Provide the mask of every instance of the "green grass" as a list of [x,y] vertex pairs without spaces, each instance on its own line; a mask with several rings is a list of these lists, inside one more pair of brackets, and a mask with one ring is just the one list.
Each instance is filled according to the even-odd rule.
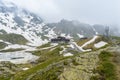
[[112,38],[120,41],[120,37],[115,36],[111,36]]
[[100,63],[96,71],[98,72],[100,76],[98,77],[99,76],[93,77],[92,76],[91,80],[96,80],[97,77],[98,79],[99,80],[118,80],[116,79],[115,70],[115,66],[113,65],[111,60],[112,54],[106,51],[102,51],[99,56],[100,62]]
[[[34,67],[28,70],[23,72],[24,71],[22,71],[18,73],[14,76],[14,80],[26,80],[28,77],[29,76],[35,73],[40,70],[45,68],[51,64],[56,63],[54,62],[58,62],[66,58],[64,58],[64,57],[59,55],[59,51],[63,50],[58,46],[57,48],[56,48],[52,51],[48,51],[45,53],[46,52],[42,53],[43,52],[39,51],[36,53],[36,52],[32,54],[38,54],[36,55],[40,54],[38,55],[42,57],[40,59],[44,57],[45,57],[45,61],[41,62],[37,62],[39,63]],[[38,61],[39,61],[39,60],[38,59]]]
[[52,66],[49,70],[40,72],[33,76],[30,80],[58,80],[58,76],[62,73],[63,67],[62,66],[58,66],[54,65],[55,66]]
[[9,42],[13,44],[26,44],[28,42],[22,35],[16,34],[10,33],[12,34],[0,34],[0,38],[1,40]]
[[10,77],[14,76],[10,74],[7,74],[5,78],[5,75],[0,75],[0,80],[10,80]]
[[112,36],[111,37],[113,41],[110,43],[115,44],[119,44],[120,46],[120,37]]
[[50,43],[46,43],[48,44],[45,44],[36,48],[39,48],[37,49],[41,48],[50,47],[51,46]]
[[[97,50],[105,48],[109,46],[110,44],[110,42],[109,41],[105,41],[105,40],[103,36],[99,35],[99,36],[93,43],[86,45],[88,46],[86,46],[82,48],[86,50],[87,49],[92,49],[92,51],[97,51]],[[95,48],[94,45],[95,44],[101,41],[104,41],[108,43],[109,44],[107,44],[104,46],[100,48]]]
[[113,56],[112,55],[111,53],[106,51],[102,51],[99,56],[100,60],[103,61],[109,61],[109,58]]
[[29,76],[34,73],[35,73],[40,70],[45,68],[49,65],[54,62],[56,62],[56,61],[58,57],[55,58],[51,59],[50,59],[45,62],[41,63],[34,67],[26,71],[17,73],[14,77],[14,80],[26,80],[28,76]]
[[4,34],[8,34],[7,33],[5,30],[1,29],[0,32]]
[[[59,75],[60,75],[61,71],[64,67],[65,66],[58,66],[62,64],[63,65],[64,65],[64,61],[65,61],[70,58],[73,58],[71,57],[63,57],[63,55],[60,55],[59,52],[60,51],[64,50],[60,47],[60,46],[63,44],[59,45],[54,48],[53,48],[52,52],[51,49],[43,50],[39,50],[31,52],[31,53],[35,55],[40,56],[40,57],[36,62],[36,64],[33,64],[29,70],[25,71],[20,71],[16,73],[16,74],[11,77],[13,80],[24,80],[28,79],[29,76],[34,75],[29,79],[32,80],[57,80]],[[52,65],[52,67],[50,67],[50,69],[47,68]],[[43,71],[42,74],[38,74],[41,73],[41,70]],[[30,65],[32,65],[31,63]]]
[[0,49],[2,49],[6,47],[8,45],[2,42],[0,42]]
[[82,45],[92,39],[90,38],[88,39],[86,39],[77,41],[77,43],[79,46],[83,46]]
[[20,51],[25,50],[21,48],[17,48],[19,49],[13,49],[1,50],[0,52],[11,52]]

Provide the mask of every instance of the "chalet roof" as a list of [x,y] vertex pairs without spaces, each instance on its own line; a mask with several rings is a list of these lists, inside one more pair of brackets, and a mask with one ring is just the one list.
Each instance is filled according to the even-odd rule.
[[56,38],[51,39],[51,42],[69,42],[71,40],[64,37],[59,36]]

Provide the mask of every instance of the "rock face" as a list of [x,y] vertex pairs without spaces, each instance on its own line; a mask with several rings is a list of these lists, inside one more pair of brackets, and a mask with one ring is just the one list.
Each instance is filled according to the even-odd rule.
[[67,35],[70,34],[72,36],[76,38],[77,36],[78,38],[80,37],[76,34],[78,34],[89,37],[94,35],[95,33],[91,25],[87,24],[81,23],[78,21],[72,21],[64,20],[65,19],[61,20],[61,21],[57,23],[51,23],[46,25],[52,28],[55,27],[54,31],[57,33],[55,34],[64,33]]
[[[50,23],[46,25],[52,28],[54,27],[54,30],[56,34],[64,33],[64,34],[68,35],[68,34],[75,38],[76,39],[77,38],[84,37],[82,36],[87,37],[92,37],[96,34],[104,35],[105,33],[106,25],[100,25],[98,24],[92,25],[84,23],[82,23],[78,21],[73,20],[71,21],[63,19],[64,20],[59,21],[61,22],[55,23]],[[118,25],[117,27],[115,26],[110,26],[110,34],[109,32],[110,35],[119,36],[120,33],[118,27],[117,29]]]
[[72,63],[70,67],[65,67],[63,73],[59,76],[60,80],[90,80],[91,77],[97,75],[93,73],[93,71],[97,66],[99,59],[98,58],[99,52],[92,52],[90,53],[84,53],[80,55],[77,57],[75,57],[73,64]]

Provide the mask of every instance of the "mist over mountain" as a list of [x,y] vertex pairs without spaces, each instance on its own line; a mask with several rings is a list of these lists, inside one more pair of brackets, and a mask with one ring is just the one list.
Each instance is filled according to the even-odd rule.
[[46,25],[53,28],[54,27],[55,27],[54,31],[58,33],[55,34],[59,33],[63,33],[70,34],[75,37],[77,33],[78,34],[83,35],[86,37],[91,37],[97,34],[100,35],[104,35],[105,34],[105,30],[107,26],[108,27],[110,28],[110,32],[109,35],[119,36],[120,32],[119,34],[119,28],[114,26],[110,26],[97,24],[92,25],[84,23],[82,23],[76,20],[73,20],[71,21],[63,19],[64,20],[59,21],[61,22],[55,23],[50,23]]
[[[92,25],[84,23],[82,23],[76,20],[68,20],[62,19],[60,22],[56,23],[50,23],[46,24],[44,20],[37,14],[33,13],[28,10],[19,7],[15,4],[11,2],[12,3],[6,3],[1,1],[0,8],[0,30],[1,36],[5,34],[17,34],[22,36],[29,42],[27,43],[41,45],[49,41],[49,39],[50,39],[58,35],[64,34],[64,35],[68,36],[68,35],[74,38],[80,39],[80,35],[86,37],[92,37],[97,34],[102,35],[105,33],[105,29],[106,25]],[[115,35],[119,36],[119,29],[115,29],[119,27],[114,28],[113,26],[110,26],[110,35]],[[9,40],[5,40],[8,41],[9,43]]]
[[32,12],[37,14],[41,17],[47,22],[57,22],[64,18],[64,19],[71,20],[79,20],[80,22],[84,22],[90,24],[96,24],[113,25],[118,25],[120,26],[119,24],[120,20],[120,14],[119,16],[120,12],[119,10],[120,4],[119,6],[120,1],[118,0],[113,1],[111,0],[110,1],[98,0],[97,1],[95,0],[87,1],[89,0],[75,0],[77,1],[71,0],[72,1],[64,0],[39,0],[35,1],[31,0],[1,0],[4,1],[6,3],[11,3],[11,2],[22,8],[26,9]]

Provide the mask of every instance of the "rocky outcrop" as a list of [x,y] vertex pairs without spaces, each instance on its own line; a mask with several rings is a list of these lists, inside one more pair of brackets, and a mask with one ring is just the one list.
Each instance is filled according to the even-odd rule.
[[91,52],[89,53],[85,53],[81,54],[78,56],[74,58],[73,63],[69,66],[67,66],[65,67],[63,72],[59,77],[60,80],[90,80],[91,77],[96,75],[98,75],[93,72],[94,70],[97,66],[99,59],[98,58],[99,52]]

